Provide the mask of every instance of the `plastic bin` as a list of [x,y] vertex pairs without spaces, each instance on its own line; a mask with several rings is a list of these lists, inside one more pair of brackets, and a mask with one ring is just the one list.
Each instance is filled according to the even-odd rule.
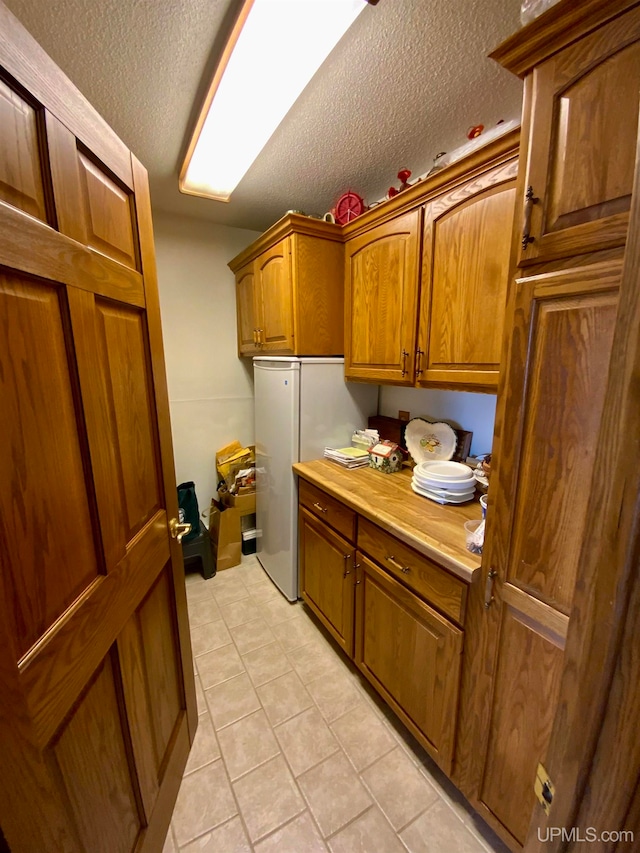
[[242,532],[242,554],[246,555],[256,554],[257,538],[257,528],[252,529],[249,529]]

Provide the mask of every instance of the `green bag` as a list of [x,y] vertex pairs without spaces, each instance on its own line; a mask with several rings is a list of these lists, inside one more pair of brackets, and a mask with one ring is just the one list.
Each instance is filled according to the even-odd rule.
[[192,481],[188,481],[177,486],[178,500],[179,507],[180,523],[191,523],[191,531],[183,537],[182,542],[186,542],[192,540],[198,536],[200,532],[199,521],[199,511],[197,498],[195,490],[195,483]]

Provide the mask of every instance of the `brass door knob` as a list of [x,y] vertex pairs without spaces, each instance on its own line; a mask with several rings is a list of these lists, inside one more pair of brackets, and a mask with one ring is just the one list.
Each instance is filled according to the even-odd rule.
[[184,536],[191,532],[192,526],[190,523],[180,523],[176,518],[172,518],[169,522],[171,537],[175,539],[180,543]]

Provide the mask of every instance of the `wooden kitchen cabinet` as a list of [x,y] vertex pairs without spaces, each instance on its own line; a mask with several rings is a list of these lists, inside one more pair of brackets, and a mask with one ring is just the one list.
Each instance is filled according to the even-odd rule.
[[372,210],[345,227],[345,375],[349,379],[413,386],[493,391],[497,390],[508,279],[518,156],[519,131],[513,131]]
[[[492,57],[526,80],[524,108],[528,132],[523,134],[521,163],[526,164],[519,210],[527,240],[518,242],[518,259],[520,264],[575,255],[616,246],[623,246],[626,239],[636,157],[639,106],[640,56],[640,8],[636,7],[614,18],[615,11],[599,10],[600,18],[612,17],[590,32],[584,31],[574,43],[565,38],[567,27],[556,27],[547,40],[541,41],[529,50],[523,49],[524,33],[519,43],[512,38],[493,53]],[[530,187],[531,200],[525,197]]]
[[353,658],[354,622],[355,546],[301,505],[299,512],[299,564],[301,597],[316,615],[349,657]]
[[228,264],[236,278],[237,334],[239,356],[270,355],[340,355],[344,354],[343,279],[343,263],[344,253],[340,226],[289,213]]
[[491,170],[453,190],[437,197],[426,206],[423,240],[423,256],[416,373],[417,384],[426,387],[467,387],[471,390],[496,390],[498,384],[509,269],[512,227],[515,205],[517,159]]
[[430,753],[446,773],[450,772],[454,748],[463,637],[462,631],[430,607],[409,589],[394,579],[359,551],[357,557],[356,639],[355,662],[367,678]]
[[418,305],[420,228],[422,211],[417,209],[372,228],[362,235],[347,242],[345,256],[345,330],[345,374],[346,378],[411,386],[414,382],[415,336],[415,319]]

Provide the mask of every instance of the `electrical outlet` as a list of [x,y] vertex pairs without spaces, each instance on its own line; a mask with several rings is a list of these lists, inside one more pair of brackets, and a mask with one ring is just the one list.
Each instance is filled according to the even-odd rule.
[[398,419],[401,421],[409,421],[410,419],[410,412],[401,410],[399,410],[398,413]]

